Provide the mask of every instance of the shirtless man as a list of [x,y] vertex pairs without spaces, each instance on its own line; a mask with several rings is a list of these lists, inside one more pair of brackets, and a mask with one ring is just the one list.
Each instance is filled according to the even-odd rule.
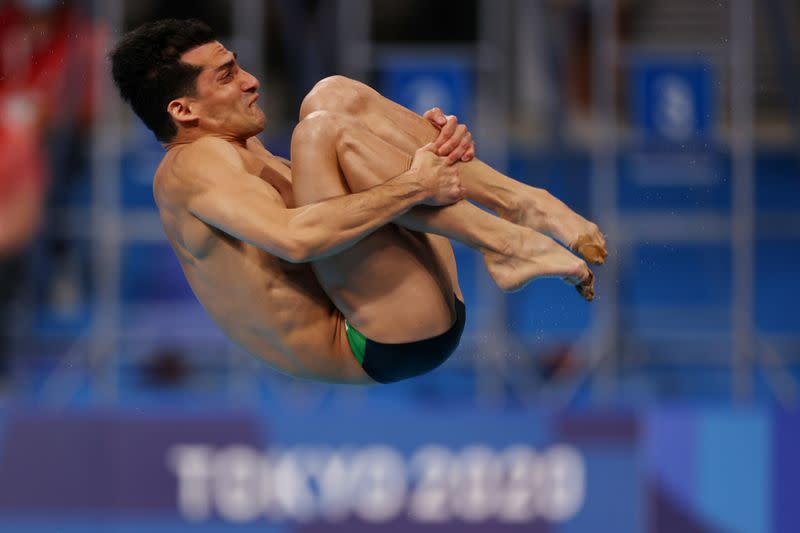
[[[281,371],[300,377],[340,383],[392,382],[424,373],[441,364],[458,345],[465,317],[449,238],[461,241],[482,253],[489,272],[502,290],[515,290],[538,276],[561,276],[589,300],[593,295],[592,275],[585,263],[540,231],[551,235],[597,264],[605,260],[605,243],[597,227],[542,190],[520,184],[474,159],[470,135],[450,119],[440,133],[430,122],[384,98],[363,84],[337,76],[321,81],[304,100],[292,142],[292,164],[270,154],[254,136],[264,129],[265,116],[257,105],[259,82],[238,65],[235,56],[216,40],[209,27],[196,21],[167,20],[148,24],[124,36],[112,54],[114,80],[123,96],[168,150],[154,179],[154,192],[164,227],[193,291],[215,321],[235,342]],[[465,196],[499,213],[506,221],[461,200]],[[432,122],[443,119],[438,112],[430,112]]]

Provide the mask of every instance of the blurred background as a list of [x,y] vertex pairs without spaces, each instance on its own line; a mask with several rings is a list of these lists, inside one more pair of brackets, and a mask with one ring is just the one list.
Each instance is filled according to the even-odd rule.
[[[531,0],[193,0],[4,0],[0,7],[0,532],[258,531],[263,532],[476,531],[700,533],[800,532],[800,416],[798,412],[800,364],[800,135],[800,3],[796,0]],[[273,153],[287,156],[300,101],[317,80],[332,74],[351,75],[419,112],[436,105],[467,123],[478,138],[478,156],[519,180],[547,189],[602,227],[609,239],[611,259],[597,271],[598,299],[589,305],[559,280],[539,280],[517,294],[503,295],[492,285],[477,254],[456,245],[460,279],[469,312],[465,339],[444,367],[416,380],[373,388],[337,387],[294,380],[278,374],[228,342],[193,297],[161,229],[150,186],[163,149],[116,95],[105,55],[124,32],[158,17],[200,17],[262,82],[268,125],[261,138]]]

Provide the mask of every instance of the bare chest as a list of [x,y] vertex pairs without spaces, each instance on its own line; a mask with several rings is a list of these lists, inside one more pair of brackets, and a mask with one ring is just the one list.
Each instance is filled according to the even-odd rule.
[[246,149],[239,149],[243,161],[248,172],[253,175],[257,176],[277,190],[287,207],[295,207],[294,194],[293,196],[291,177],[291,170],[282,160],[272,155],[262,148],[253,148],[249,147]]

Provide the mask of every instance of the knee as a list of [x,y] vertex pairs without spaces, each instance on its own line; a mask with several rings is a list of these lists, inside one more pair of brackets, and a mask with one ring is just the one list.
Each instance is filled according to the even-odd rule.
[[304,99],[300,109],[300,119],[302,120],[312,113],[319,111],[330,111],[352,115],[357,114],[365,109],[371,99],[374,95],[374,91],[369,87],[359,82],[340,75],[334,75],[326,78],[318,82]]
[[305,143],[317,143],[323,140],[337,137],[341,128],[341,118],[335,113],[322,110],[317,110],[309,113],[302,117],[295,129],[292,136],[292,145],[298,142]]
[[293,152],[295,147],[311,145],[318,147],[322,144],[330,144],[337,147],[344,135],[343,134],[346,128],[352,121],[346,116],[335,112],[324,110],[317,110],[309,113],[301,120],[295,129],[292,136],[292,142]]
[[291,143],[291,157],[293,162],[297,159],[303,159],[303,154],[307,154],[311,151],[331,150],[341,157],[356,150],[359,146],[358,135],[353,133],[364,126],[356,119],[350,116],[330,111],[315,111],[310,113],[298,124],[293,133]]

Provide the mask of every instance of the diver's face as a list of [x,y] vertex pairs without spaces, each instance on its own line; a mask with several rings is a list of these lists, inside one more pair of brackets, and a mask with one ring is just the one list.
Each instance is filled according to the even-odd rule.
[[227,50],[223,45],[215,41],[197,47],[184,53],[181,58],[182,61],[203,68],[196,81],[196,95],[185,98],[197,120],[198,126],[203,130],[216,135],[235,138],[248,138],[262,131],[265,124],[265,115],[257,103],[259,84],[258,80],[239,66],[236,59],[236,55]]

